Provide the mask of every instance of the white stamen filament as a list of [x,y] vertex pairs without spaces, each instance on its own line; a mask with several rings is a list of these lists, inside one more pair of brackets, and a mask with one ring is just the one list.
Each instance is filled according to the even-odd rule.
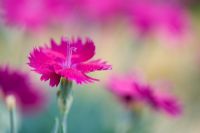
[[64,64],[65,67],[70,68],[71,66],[71,64],[72,52],[76,50],[76,48],[72,47],[71,48],[71,43],[69,42],[67,42],[67,51],[66,60]]
[[68,42],[67,45],[67,53],[66,57],[67,55],[66,60],[66,64],[65,64],[67,68],[70,68],[71,64],[71,62],[72,50],[70,46],[70,42]]

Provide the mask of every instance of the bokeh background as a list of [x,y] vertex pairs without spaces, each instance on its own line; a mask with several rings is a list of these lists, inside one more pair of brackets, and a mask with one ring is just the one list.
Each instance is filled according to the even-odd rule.
[[[50,133],[54,125],[54,121],[57,114],[56,94],[57,88],[50,88],[47,82],[41,82],[39,75],[32,72],[27,64],[30,51],[37,46],[41,46],[49,43],[52,37],[59,43],[61,36],[72,37],[89,37],[95,42],[96,48],[96,53],[95,58],[101,58],[108,61],[113,67],[113,71],[100,72],[93,74],[97,77],[101,79],[100,82],[86,85],[73,85],[74,101],[71,111],[69,115],[69,133],[114,133],[120,118],[124,110],[124,106],[119,103],[116,99],[105,87],[106,81],[111,73],[119,73],[128,72],[137,68],[144,73],[149,82],[161,79],[166,79],[173,83],[173,88],[172,92],[178,97],[183,105],[183,114],[177,118],[170,117],[162,113],[153,111],[148,108],[143,112],[141,132],[146,133],[142,129],[146,128],[153,133],[199,133],[200,131],[200,54],[200,2],[197,0],[184,0],[186,1],[171,0],[172,4],[181,6],[187,14],[187,19],[188,25],[183,35],[177,36],[173,34],[158,33],[151,32],[144,35],[138,32],[137,25],[132,24],[128,19],[116,11],[114,16],[109,16],[107,10],[101,12],[102,8],[97,8],[102,3],[93,1],[92,5],[88,5],[81,10],[83,3],[78,0],[70,0],[69,9],[73,6],[73,13],[63,10],[64,14],[60,14],[63,19],[59,19],[55,14],[50,24],[43,24],[37,27],[31,26],[13,19],[9,19],[5,14],[4,2],[7,0],[1,0],[0,39],[0,65],[8,64],[13,67],[20,69],[30,74],[35,84],[41,85],[44,89],[47,100],[43,108],[32,114],[28,114],[18,113],[17,122],[19,133]],[[9,125],[8,113],[3,101],[1,101],[0,114],[0,133],[5,133]],[[18,6],[19,3],[23,3],[23,0],[19,1],[15,0],[8,0],[14,5]],[[28,9],[22,7],[23,12],[27,12]],[[163,0],[160,0],[164,3],[170,3]],[[16,13],[14,7],[12,13]],[[36,14],[40,17],[44,14]],[[127,0],[122,3],[130,2]],[[121,121],[122,126],[125,123]],[[109,10],[112,6],[108,6]],[[98,11],[102,13],[95,13]]]

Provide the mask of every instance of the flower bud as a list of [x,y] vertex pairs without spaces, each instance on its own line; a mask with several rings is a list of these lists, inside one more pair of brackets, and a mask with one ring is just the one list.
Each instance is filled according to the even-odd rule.
[[8,95],[5,100],[6,102],[7,108],[10,110],[14,109],[16,106],[16,99],[14,95]]

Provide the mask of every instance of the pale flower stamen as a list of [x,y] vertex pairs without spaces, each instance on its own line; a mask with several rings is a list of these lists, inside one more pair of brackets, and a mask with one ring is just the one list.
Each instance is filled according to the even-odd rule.
[[72,52],[77,50],[76,49],[76,48],[71,46],[71,44],[69,41],[67,44],[67,49],[66,60],[64,64],[64,65],[66,68],[70,68],[72,63],[71,64]]
[[67,44],[67,52],[65,66],[68,68],[70,68],[71,64],[71,58],[72,52],[69,41]]

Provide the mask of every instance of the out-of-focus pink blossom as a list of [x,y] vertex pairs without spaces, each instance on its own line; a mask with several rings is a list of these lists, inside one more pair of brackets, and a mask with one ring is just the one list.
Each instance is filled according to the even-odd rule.
[[44,103],[45,98],[44,96],[44,92],[38,87],[31,83],[30,78],[28,75],[18,70],[11,70],[10,68],[6,67],[0,67],[0,92],[2,93],[1,95],[4,100],[6,99],[6,97],[11,95],[15,97],[16,99],[17,104],[23,112],[29,112],[41,108]]
[[85,18],[91,20],[89,21],[102,22],[107,22],[114,19],[115,18],[119,17],[121,14],[122,8],[124,1],[122,0],[83,0],[81,6],[80,4],[80,8],[82,12],[83,13]]
[[62,38],[60,44],[57,44],[52,38],[51,42],[51,46],[49,47],[47,46],[36,48],[30,53],[29,60],[29,64],[33,69],[33,70],[42,75],[40,79],[45,81],[50,80],[50,85],[52,86],[56,86],[60,83],[60,78],[63,77],[69,80],[76,81],[78,84],[85,83],[93,82],[98,80],[87,75],[88,73],[96,71],[105,70],[110,70],[112,65],[108,65],[106,62],[99,59],[97,60],[87,61],[90,59],[95,55],[95,46],[92,40],[88,39],[84,42],[79,38],[70,40],[65,39],[67,38]]
[[138,94],[138,87],[142,87],[140,86],[143,85],[140,78],[138,76],[130,74],[126,74],[128,75],[112,75],[109,80],[107,86],[108,84],[108,89],[120,98],[120,100],[121,100],[127,104],[129,104],[133,102],[134,100],[134,102],[142,100],[140,94],[139,92]]
[[127,6],[131,20],[133,24],[137,29],[140,34],[144,35],[146,34],[158,32],[159,33],[164,31],[164,33],[170,34],[173,36],[182,35],[189,27],[188,28],[189,22],[189,18],[185,10],[180,6],[176,4],[172,3],[160,2],[143,0],[141,1],[133,1]]
[[[168,93],[162,91],[157,89],[156,87],[145,82],[144,79],[137,75],[128,73],[130,74],[122,75],[114,75],[109,79],[107,88],[122,101],[122,102],[131,107],[136,104],[145,104],[153,108],[153,109],[163,111],[173,116],[179,115],[181,113],[181,109],[180,105],[175,97]],[[158,88],[161,89],[163,88]]]
[[43,25],[46,24],[47,20],[47,15],[45,11],[45,6],[44,8],[43,2],[35,0],[3,0],[2,4],[4,17],[6,22],[10,24],[17,25],[32,29],[38,28]]
[[53,22],[54,21],[58,22],[67,18],[69,10],[69,5],[68,7],[67,1],[63,0],[2,0],[2,5],[3,15],[5,20],[8,24],[17,25],[33,30],[41,28],[47,26]]
[[68,18],[73,14],[72,11],[72,6],[70,2],[70,0],[42,0],[45,2],[43,2],[45,7],[45,11],[47,14],[50,22],[56,22],[54,23],[62,22],[64,21],[65,23],[65,21],[70,19]]

